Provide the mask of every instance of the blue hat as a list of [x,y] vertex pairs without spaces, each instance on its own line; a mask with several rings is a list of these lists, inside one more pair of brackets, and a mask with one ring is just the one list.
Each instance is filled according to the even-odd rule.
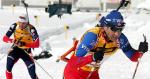
[[116,10],[114,10],[110,12],[106,17],[101,17],[103,18],[99,21],[102,26],[106,25],[117,26],[122,26],[123,23],[124,25],[123,19],[123,15],[122,17],[121,13]]

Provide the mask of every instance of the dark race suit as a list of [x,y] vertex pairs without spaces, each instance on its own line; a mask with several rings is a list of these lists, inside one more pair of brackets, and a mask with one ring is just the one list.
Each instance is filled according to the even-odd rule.
[[33,54],[31,52],[31,48],[34,48],[39,47],[39,36],[35,28],[30,24],[29,23],[25,29],[21,29],[19,28],[19,24],[17,23],[15,23],[11,25],[11,26],[4,37],[3,36],[3,41],[9,43],[14,43],[10,37],[13,33],[14,35],[14,39],[16,42],[19,38],[19,43],[20,41],[25,43],[23,44],[25,45],[20,46],[16,46],[13,44],[10,51],[9,52],[8,56],[7,57],[6,73],[6,78],[8,79],[12,79],[12,74],[11,72],[14,65],[19,59],[20,58],[24,61],[27,67],[29,73],[32,79],[38,79],[38,78],[35,71],[35,64],[33,59],[32,56],[29,55]]

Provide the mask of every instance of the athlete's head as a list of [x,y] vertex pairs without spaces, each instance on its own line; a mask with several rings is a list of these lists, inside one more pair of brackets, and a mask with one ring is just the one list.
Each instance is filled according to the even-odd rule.
[[21,14],[19,17],[19,26],[21,29],[25,28],[28,23],[28,18],[26,14]]
[[108,37],[112,40],[117,40],[121,33],[124,28],[125,24],[123,20],[123,17],[121,13],[115,10],[111,11],[108,15],[105,16],[107,17],[104,17],[99,21],[102,26],[104,29]]

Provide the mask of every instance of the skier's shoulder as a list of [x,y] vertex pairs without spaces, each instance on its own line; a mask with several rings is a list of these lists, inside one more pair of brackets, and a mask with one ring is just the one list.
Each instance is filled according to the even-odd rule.
[[19,24],[16,22],[11,25],[17,26]]
[[119,35],[119,39],[122,39],[127,40],[127,38],[125,34],[124,33],[121,33],[120,37]]
[[29,23],[28,25],[31,29],[34,28],[36,28],[31,24]]
[[13,29],[15,29],[17,25],[16,21],[15,23],[11,24],[10,28]]
[[101,30],[103,28],[99,27],[94,27],[90,29],[89,28],[88,32],[93,32],[91,33],[98,34]]
[[29,22],[27,26],[31,29],[35,29],[35,27],[31,24]]
[[128,39],[125,34],[121,33],[120,37],[118,39],[120,44],[120,48],[122,48],[122,49],[128,46],[129,44],[129,43]]

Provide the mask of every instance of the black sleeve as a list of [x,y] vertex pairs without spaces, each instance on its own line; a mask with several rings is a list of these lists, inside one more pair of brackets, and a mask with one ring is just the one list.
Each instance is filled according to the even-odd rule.
[[10,37],[14,32],[16,28],[17,24],[15,23],[13,24],[12,24],[7,32],[6,31],[6,36]]
[[39,38],[39,36],[36,29],[34,28],[36,27],[32,27],[30,30],[31,34],[33,39],[35,40]]

